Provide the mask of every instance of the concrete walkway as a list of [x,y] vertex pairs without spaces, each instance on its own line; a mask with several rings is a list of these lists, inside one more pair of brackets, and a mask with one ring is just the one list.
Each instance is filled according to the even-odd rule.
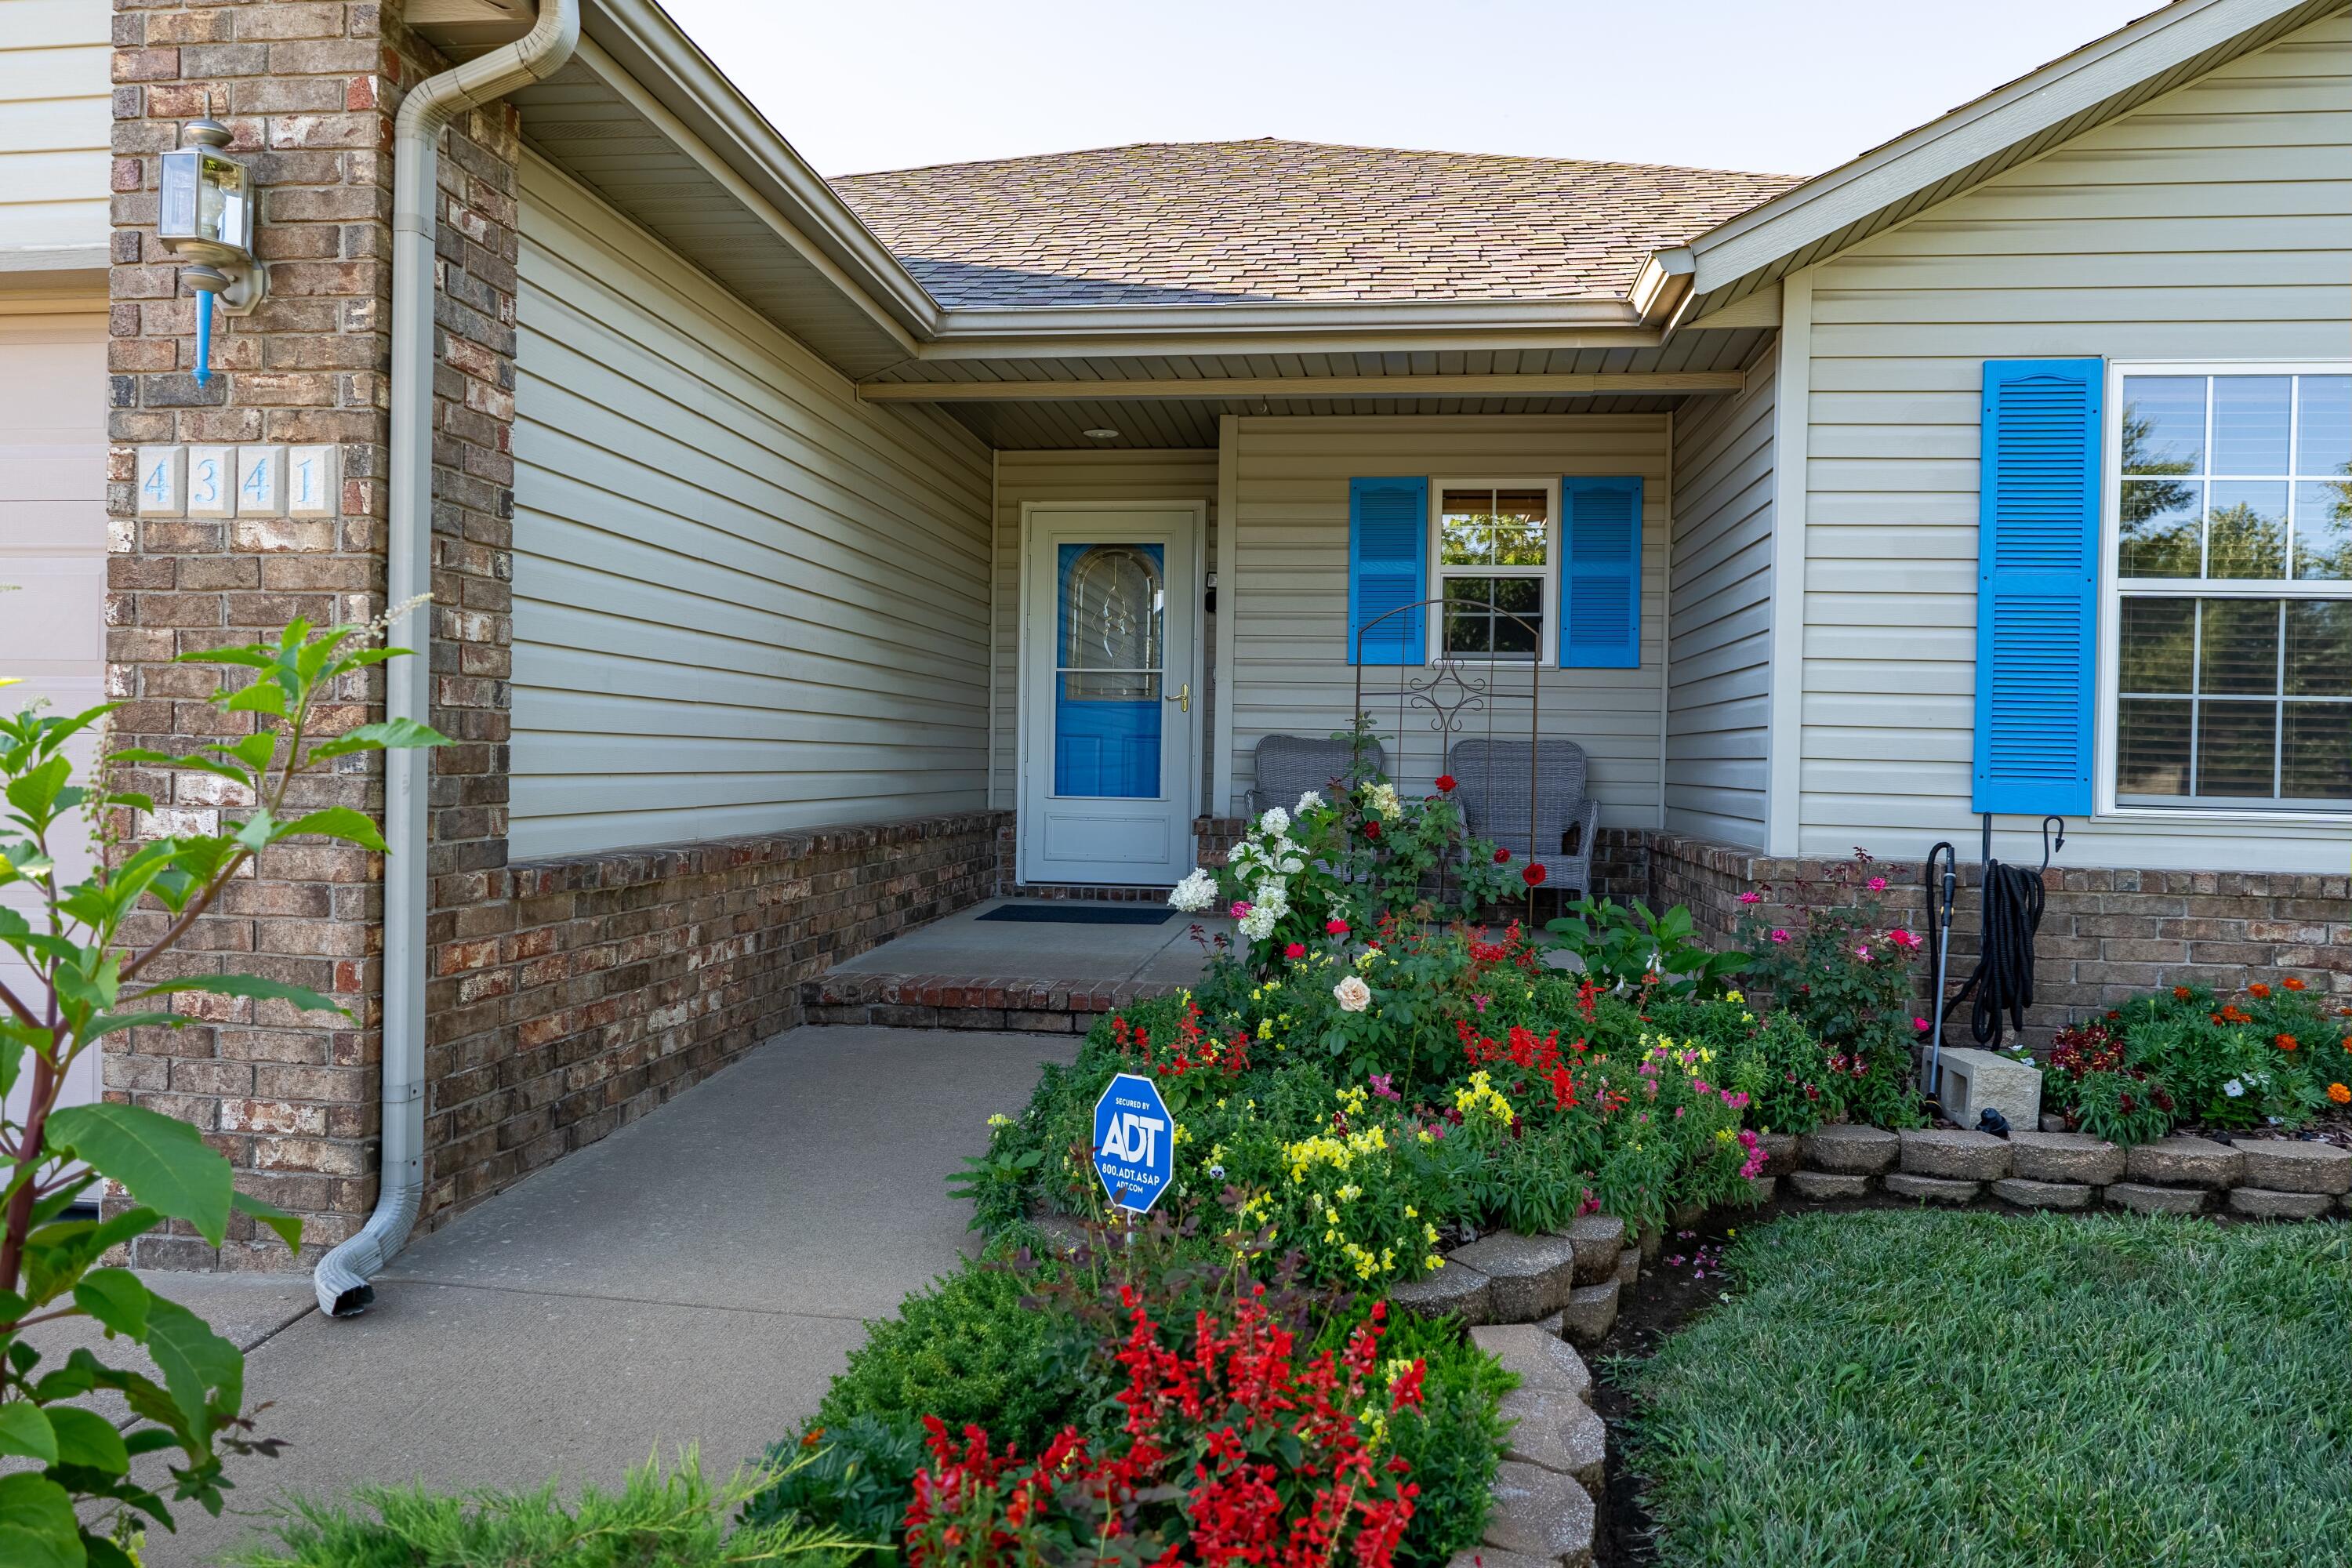
[[985,1142],[985,1117],[1025,1102],[1041,1060],[1075,1054],[1075,1038],[833,1026],[791,1032],[599,1144],[569,1157],[410,1247],[379,1286],[376,1307],[359,1320],[330,1321],[310,1309],[307,1277],[249,1279],[159,1274],[150,1279],[247,1345],[247,1403],[272,1402],[259,1427],[292,1445],[280,1460],[232,1460],[232,1513],[219,1521],[184,1509],[179,1536],[151,1535],[146,1561],[155,1568],[200,1563],[253,1531],[252,1513],[282,1490],[332,1497],[358,1483],[420,1480],[436,1489],[613,1481],[655,1449],[698,1442],[706,1469],[723,1476],[803,1419],[873,1319],[955,1264],[974,1242],[943,1181]]

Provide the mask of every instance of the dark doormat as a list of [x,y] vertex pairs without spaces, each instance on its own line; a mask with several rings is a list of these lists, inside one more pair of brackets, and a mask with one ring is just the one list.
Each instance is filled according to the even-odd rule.
[[1006,904],[978,917],[982,921],[999,921],[1024,923],[1057,923],[1133,926],[1160,925],[1176,917],[1174,910],[1147,906],[1091,904],[1077,902],[1059,902],[1049,904]]

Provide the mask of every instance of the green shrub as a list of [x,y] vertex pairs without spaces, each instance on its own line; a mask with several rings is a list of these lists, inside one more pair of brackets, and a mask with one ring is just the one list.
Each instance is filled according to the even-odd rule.
[[904,1415],[887,1415],[858,1414],[833,1426],[810,1426],[799,1439],[777,1443],[768,1450],[767,1463],[782,1472],[777,1480],[748,1500],[739,1519],[745,1528],[829,1528],[856,1542],[874,1543],[868,1557],[891,1558],[901,1530],[914,1477],[928,1457],[919,1417]]
[[898,1317],[877,1323],[820,1405],[815,1424],[830,1428],[862,1414],[914,1418],[935,1414],[954,1428],[971,1422],[1034,1453],[1064,1426],[1079,1418],[1087,1385],[1097,1378],[1094,1344],[1061,1315],[1024,1307],[1035,1283],[1002,1268],[973,1264],[903,1301]]
[[298,1501],[269,1527],[277,1546],[247,1549],[226,1559],[239,1568],[709,1568],[793,1563],[803,1568],[829,1568],[845,1562],[856,1539],[788,1520],[731,1526],[729,1516],[771,1479],[758,1472],[716,1487],[706,1481],[690,1449],[667,1476],[653,1463],[631,1472],[616,1493],[586,1487],[572,1508],[559,1501],[553,1486],[528,1493],[434,1494],[418,1488],[363,1487],[355,1491],[353,1509]]
[[1390,1448],[1412,1466],[1412,1480],[1420,1488],[1415,1512],[1396,1554],[1397,1562],[1418,1568],[1442,1564],[1479,1542],[1491,1503],[1492,1481],[1507,1435],[1498,1403],[1518,1380],[1465,1340],[1456,1323],[1396,1313],[1381,1345],[1383,1362],[1419,1357],[1425,1364],[1422,1407],[1395,1414],[1389,1425]]

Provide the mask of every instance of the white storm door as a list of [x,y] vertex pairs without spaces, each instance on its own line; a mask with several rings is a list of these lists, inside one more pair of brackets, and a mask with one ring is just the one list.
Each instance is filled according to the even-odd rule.
[[[71,714],[104,701],[104,605],[106,581],[106,318],[102,298],[85,310],[9,310],[0,296],[0,676],[19,677],[23,684],[0,689],[0,701],[11,714],[46,698],[52,714]],[[58,1103],[89,1103],[100,1099],[101,1052],[91,1048],[74,1063]],[[53,847],[60,880],[76,880],[89,873],[93,859],[88,838],[76,831]],[[30,984],[29,972],[10,953],[0,959],[0,977],[20,989]],[[78,767],[87,769],[95,754],[95,735],[87,731],[67,746]],[[0,892],[0,902],[29,914],[35,900],[20,884]],[[11,1113],[20,1114],[30,1086],[22,1080],[11,1098]]]
[[1021,879],[1028,884],[1171,885],[1190,869],[1200,707],[1194,675],[1202,510],[1161,506],[1150,509],[1033,507],[1027,510],[1023,588],[1022,784],[1017,831]]

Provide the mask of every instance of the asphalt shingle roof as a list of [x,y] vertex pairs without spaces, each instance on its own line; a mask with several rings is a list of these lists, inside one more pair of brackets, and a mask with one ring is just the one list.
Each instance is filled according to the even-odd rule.
[[1684,241],[1801,182],[1795,177],[1665,166],[1337,146],[1268,139],[1245,142],[1159,143],[865,174],[830,184],[942,305],[956,308],[1436,300],[1495,300],[1622,297],[1650,252]]

